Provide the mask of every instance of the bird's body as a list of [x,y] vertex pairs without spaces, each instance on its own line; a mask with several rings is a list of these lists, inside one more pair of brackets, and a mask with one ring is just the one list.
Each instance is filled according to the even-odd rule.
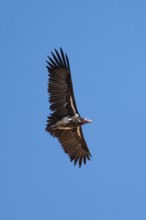
[[91,120],[82,118],[79,114],[76,105],[73,92],[73,87],[72,83],[71,76],[69,61],[67,55],[63,53],[62,49],[60,48],[60,55],[55,49],[56,54],[52,53],[53,59],[49,57],[49,62],[47,61],[48,65],[47,68],[49,73],[49,77],[48,90],[50,97],[49,96],[51,114],[48,118],[46,129],[51,135],[58,138],[64,150],[69,156],[71,160],[74,160],[74,164],[79,163],[79,166],[81,166],[82,162],[86,163],[86,159],[90,159],[91,155],[84,139],[81,127],[83,124],[92,122]]
[[68,116],[64,117],[60,120],[58,121],[53,125],[48,128],[51,129],[58,129],[65,130],[69,130],[78,126],[81,122],[79,118],[79,116],[75,116],[71,117]]

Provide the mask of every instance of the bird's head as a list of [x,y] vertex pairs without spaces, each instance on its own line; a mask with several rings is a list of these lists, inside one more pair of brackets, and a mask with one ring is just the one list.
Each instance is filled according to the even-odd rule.
[[81,120],[82,124],[83,125],[87,123],[92,123],[92,120],[86,118],[82,118]]

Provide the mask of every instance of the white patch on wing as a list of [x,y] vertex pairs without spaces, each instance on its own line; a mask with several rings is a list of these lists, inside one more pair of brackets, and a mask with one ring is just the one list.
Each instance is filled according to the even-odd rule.
[[70,100],[71,106],[74,112],[75,115],[76,113],[76,112],[75,108],[73,104],[73,100],[71,95],[70,98]]
[[65,130],[71,130],[71,128],[67,127],[59,126],[58,129]]
[[79,125],[77,128],[77,132],[78,136],[82,137],[81,136],[80,129]]

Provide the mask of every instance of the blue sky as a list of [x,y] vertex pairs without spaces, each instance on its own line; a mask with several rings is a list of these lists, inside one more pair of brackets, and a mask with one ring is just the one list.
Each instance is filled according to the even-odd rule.
[[[97,219],[104,220],[146,220],[146,214],[146,2],[129,0],[117,1],[111,0],[95,1],[69,1],[65,0],[45,1],[6,1],[2,0],[0,4],[0,25],[1,29],[0,40],[0,58],[1,62],[0,69],[1,78],[0,82],[1,118],[0,159],[1,178],[0,183],[0,219],[5,220],[33,220],[49,220]],[[47,73],[45,61],[51,50],[59,49],[60,45],[68,55],[71,67],[75,97],[80,114],[93,120],[92,124],[84,126],[83,131],[90,150],[93,156],[92,161],[79,168],[74,166],[61,148],[57,140],[52,138],[45,131],[46,119],[49,112],[49,107],[47,89]]]

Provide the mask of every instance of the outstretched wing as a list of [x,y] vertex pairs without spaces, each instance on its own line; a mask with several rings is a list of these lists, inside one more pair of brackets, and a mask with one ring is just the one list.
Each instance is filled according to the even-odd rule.
[[73,92],[73,87],[71,77],[70,67],[68,58],[66,54],[65,55],[63,51],[60,47],[60,55],[56,49],[55,48],[55,53],[52,52],[52,57],[54,58],[48,57],[50,61],[47,61],[48,65],[47,66],[49,78],[48,86],[49,98],[49,102],[51,103],[50,108],[52,112],[52,113],[48,120],[50,124],[54,124],[54,120],[56,117],[58,121],[60,119],[63,117],[68,116],[72,116],[76,114],[79,114],[76,105]]
[[88,148],[84,138],[83,135],[82,131],[81,126],[78,126],[78,127],[71,130],[63,130],[58,133],[58,138],[65,152],[66,153],[67,153],[70,158],[71,161],[74,161],[74,165],[76,165],[76,163],[79,163],[79,167],[81,167],[83,161],[84,164],[86,164],[86,159],[90,160],[91,155]]

